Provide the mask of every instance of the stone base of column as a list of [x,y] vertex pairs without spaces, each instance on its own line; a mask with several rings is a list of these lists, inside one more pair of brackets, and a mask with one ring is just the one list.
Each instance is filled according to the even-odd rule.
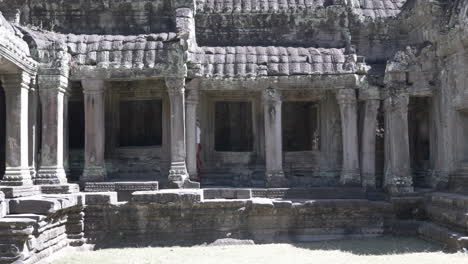
[[359,172],[357,171],[342,171],[340,177],[340,184],[346,186],[361,186],[361,176]]
[[392,181],[392,182],[385,184],[385,188],[388,193],[392,195],[400,195],[414,192],[413,182],[411,177],[394,177]]
[[175,188],[179,189],[184,188],[184,189],[193,188],[200,188],[200,183],[191,181],[189,178],[189,175],[186,168],[185,162],[172,162],[171,165],[169,172],[168,181],[169,179],[167,186],[169,188]]
[[37,176],[34,180],[34,183],[39,185],[52,184],[66,184],[67,182],[66,174],[64,169],[62,168],[58,168],[54,166],[41,166],[38,171]]
[[288,182],[283,171],[268,171],[266,174],[266,187],[269,188],[283,188],[288,187]]
[[105,181],[107,177],[107,173],[106,168],[102,166],[98,166],[90,167],[89,166],[84,168],[82,177],[80,177],[80,182],[96,182]]
[[374,190],[376,189],[375,174],[362,174],[362,187],[366,189],[367,190]]
[[31,178],[31,171],[29,167],[27,168],[7,167],[2,181],[1,180],[0,185],[13,186],[24,186],[33,185],[33,182]]

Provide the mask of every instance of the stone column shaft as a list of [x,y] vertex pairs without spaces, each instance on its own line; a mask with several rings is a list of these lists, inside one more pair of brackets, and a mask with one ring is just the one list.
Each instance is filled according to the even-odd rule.
[[2,84],[5,91],[6,113],[6,146],[5,151],[6,167],[5,174],[1,183],[4,185],[32,185],[31,173],[29,165],[29,139],[28,128],[29,110],[28,112],[29,87],[31,80],[31,75],[24,73],[1,75]]
[[388,192],[397,194],[402,193],[412,192],[413,190],[410,161],[408,125],[408,110],[409,96],[405,93],[399,93],[390,96],[384,100],[385,118],[385,165],[384,186]]
[[81,182],[98,181],[102,181],[106,179],[106,172],[104,156],[105,138],[105,124],[104,87],[104,81],[100,80],[83,80],[82,83],[84,94],[85,122],[85,164],[83,174],[80,180]]
[[376,189],[376,179],[375,175],[376,171],[375,165],[376,157],[376,141],[377,119],[378,111],[380,104],[380,100],[375,99],[365,100],[364,107],[364,116],[362,132],[361,137],[361,165],[362,183],[363,187],[372,189]]
[[187,156],[186,161],[187,169],[189,174],[192,179],[197,176],[198,171],[197,170],[197,117],[198,95],[198,90],[189,90],[188,93],[186,103],[186,150]]
[[170,105],[171,151],[171,161],[168,179],[169,181],[169,187],[174,188],[198,188],[200,184],[190,181],[186,166],[186,147],[185,114],[185,78],[167,78],[166,81],[170,101]]
[[357,106],[356,93],[354,89],[340,89],[337,93],[337,99],[340,109],[342,128],[343,156],[343,162],[340,180],[341,184],[346,185],[361,185],[361,179],[359,165],[358,129],[357,124]]
[[287,183],[284,173],[282,163],[283,165],[282,140],[282,103],[279,91],[269,88],[263,91],[263,97],[265,129],[265,149],[266,171],[266,186],[275,188],[280,187],[286,187]]
[[42,110],[42,143],[41,162],[37,176],[35,180],[35,184],[63,184],[67,183],[66,174],[64,168],[65,120],[65,97],[67,96],[68,80],[65,76],[39,76],[39,88]]

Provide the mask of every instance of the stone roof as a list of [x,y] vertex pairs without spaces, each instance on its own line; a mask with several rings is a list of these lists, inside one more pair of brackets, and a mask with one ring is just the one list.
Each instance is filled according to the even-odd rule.
[[154,34],[130,36],[118,36],[108,35],[104,36],[94,35],[66,35],[66,42],[68,50],[72,57],[72,62],[76,65],[88,65],[92,66],[97,65],[109,65],[115,68],[123,67],[126,68],[153,68],[156,63],[168,63],[167,58],[167,52],[172,49],[168,43],[176,40],[176,33],[161,33],[159,34]]
[[398,14],[401,8],[407,0],[353,0],[349,1],[341,0],[260,0],[197,0],[196,3],[197,12],[202,13],[270,13],[293,12],[298,12],[323,8],[330,6],[336,6],[351,7],[355,13],[368,17],[385,17],[394,16]]
[[43,63],[52,63],[58,52],[63,51],[69,54],[72,65],[77,66],[96,66],[104,68],[110,67],[115,68],[134,68],[138,69],[147,68],[153,68],[157,63],[165,64],[170,63],[167,59],[167,53],[172,49],[170,44],[177,40],[176,33],[166,33],[126,36],[116,35],[85,35],[63,34],[26,28],[21,28],[31,37],[35,55]]
[[353,11],[358,14],[362,15],[366,17],[391,17],[395,16],[399,14],[403,5],[408,1],[406,0],[358,0],[353,8]]
[[269,76],[306,75],[323,74],[338,74],[355,73],[357,57],[354,55],[348,55],[344,54],[344,49],[307,48],[287,47],[265,47],[237,46],[235,47],[199,47],[192,51],[189,56],[188,69],[189,76],[194,77],[246,77]]
[[29,48],[26,42],[22,39],[22,35],[20,31],[18,31],[5,19],[0,12],[0,56],[4,57],[12,62],[22,69],[30,71],[31,73],[34,72],[37,65],[37,63],[31,58]]

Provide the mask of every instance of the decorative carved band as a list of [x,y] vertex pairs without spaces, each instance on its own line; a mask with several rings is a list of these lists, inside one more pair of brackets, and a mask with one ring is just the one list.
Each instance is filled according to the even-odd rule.
[[39,75],[38,78],[38,85],[40,90],[56,90],[60,92],[67,93],[69,92],[69,82],[68,78],[62,75]]

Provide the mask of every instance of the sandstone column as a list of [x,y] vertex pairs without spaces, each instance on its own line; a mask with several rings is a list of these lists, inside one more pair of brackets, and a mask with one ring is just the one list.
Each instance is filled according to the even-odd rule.
[[185,117],[185,78],[166,78],[166,84],[168,91],[170,102],[170,113],[171,153],[171,160],[168,179],[168,187],[173,188],[199,188],[199,184],[190,181],[186,166],[186,152]]
[[32,185],[31,172],[29,165],[29,141],[28,128],[29,110],[28,112],[29,87],[32,76],[24,72],[17,74],[8,74],[0,76],[5,93],[6,113],[6,144],[5,151],[6,167],[5,174],[1,183],[3,185]]
[[384,101],[385,119],[385,165],[384,186],[388,192],[396,194],[401,193],[407,193],[413,191],[411,170],[410,163],[408,124],[408,110],[409,96],[405,93],[394,93],[386,98]]
[[104,157],[105,135],[105,125],[104,90],[104,81],[100,80],[83,80],[82,83],[84,94],[85,122],[85,164],[83,174],[80,180],[81,182],[98,181],[102,181],[106,179],[106,171]]
[[65,97],[67,96],[68,80],[65,76],[57,75],[49,76],[45,75],[38,76],[38,83],[42,109],[42,143],[41,162],[35,182],[37,184],[63,184],[67,183],[66,174],[64,168],[64,155],[65,133]]
[[265,149],[266,171],[266,186],[270,188],[286,187],[287,183],[283,170],[282,163],[282,122],[281,105],[282,105],[280,93],[279,91],[269,87],[268,89],[264,90],[262,95],[264,108],[265,134]]
[[186,160],[188,173],[193,178],[198,174],[197,167],[197,108],[199,100],[198,95],[198,90],[192,89],[194,90],[188,90],[187,94],[186,107],[186,148],[187,156]]
[[357,122],[357,106],[356,93],[354,89],[340,89],[337,93],[337,99],[340,109],[342,128],[343,156],[343,162],[340,180],[341,184],[346,185],[357,186],[361,184],[361,181],[359,165],[358,131]]
[[376,189],[376,180],[375,176],[376,170],[375,166],[376,154],[376,139],[377,119],[378,111],[380,104],[380,100],[376,99],[369,99],[364,102],[364,114],[362,131],[361,138],[361,166],[362,184],[364,188],[371,189]]

